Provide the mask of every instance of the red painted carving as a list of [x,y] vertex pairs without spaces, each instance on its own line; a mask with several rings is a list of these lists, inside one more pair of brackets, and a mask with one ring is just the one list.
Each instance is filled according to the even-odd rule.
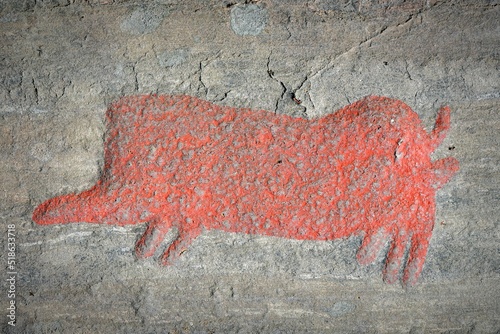
[[[104,172],[94,187],[79,194],[70,194],[53,198],[40,205],[33,213],[33,220],[39,224],[83,222],[123,225],[149,222],[147,229],[135,246],[138,257],[151,257],[171,227],[177,227],[178,236],[163,254],[162,263],[169,264],[178,257],[204,229],[210,229],[297,239],[328,240],[356,235],[364,237],[357,255],[359,263],[372,263],[389,239],[390,243],[383,275],[387,283],[396,281],[403,266],[403,283],[415,284],[423,266],[435,219],[435,193],[458,169],[458,161],[451,157],[431,162],[430,155],[443,140],[450,125],[450,109],[446,107],[439,110],[434,130],[429,134],[425,132],[417,115],[403,102],[389,98],[370,96],[319,119],[307,120],[261,111],[223,107],[188,96],[134,96],[122,98],[107,110],[108,131],[105,146]],[[409,249],[406,264],[402,263],[408,245]]]

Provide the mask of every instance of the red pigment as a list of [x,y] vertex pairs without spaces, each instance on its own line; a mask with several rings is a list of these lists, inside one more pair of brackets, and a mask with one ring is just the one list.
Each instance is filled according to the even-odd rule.
[[[126,97],[111,105],[107,113],[107,139],[105,143],[104,171],[96,185],[87,191],[52,198],[39,206],[33,213],[33,220],[39,224],[82,222],[122,225],[150,222],[147,229],[137,243],[136,252],[139,257],[151,257],[171,227],[177,227],[178,236],[163,254],[162,263],[169,264],[178,257],[205,228],[225,231],[297,239],[328,240],[356,235],[364,237],[357,255],[359,263],[372,263],[389,239],[390,245],[383,273],[385,281],[394,283],[403,267],[402,279],[407,285],[415,283],[423,267],[435,219],[435,193],[458,171],[458,161],[451,157],[432,162],[430,155],[443,140],[450,125],[450,109],[446,107],[439,110],[434,130],[430,134],[426,133],[416,113],[401,101],[383,97],[369,96],[320,119],[307,120],[269,112],[219,106],[190,96],[166,96],[147,95]],[[407,262],[403,263],[408,246]]]

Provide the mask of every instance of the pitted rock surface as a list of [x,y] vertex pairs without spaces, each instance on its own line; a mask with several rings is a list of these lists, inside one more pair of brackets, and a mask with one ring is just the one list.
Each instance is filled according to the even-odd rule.
[[417,115],[403,102],[385,97],[369,96],[330,115],[318,119],[308,120],[262,111],[223,107],[190,96],[126,96],[114,104],[107,111],[108,127],[104,171],[100,180],[93,188],[80,194],[57,197],[40,205],[33,214],[34,221],[40,224],[83,222],[123,225],[149,222],[149,227],[135,248],[139,257],[151,257],[171,227],[178,228],[178,236],[164,253],[163,264],[171,264],[204,229],[217,229],[225,231],[298,239],[327,240],[361,234],[364,240],[358,252],[358,260],[362,263],[373,262],[387,240],[392,240],[384,271],[385,280],[392,283],[397,280],[407,244],[411,244],[403,278],[404,283],[414,284],[422,269],[435,220],[435,192],[459,169],[457,160],[450,157],[431,162],[430,155],[444,138],[450,122],[450,109],[445,107],[439,111],[435,127],[430,135],[425,132]]

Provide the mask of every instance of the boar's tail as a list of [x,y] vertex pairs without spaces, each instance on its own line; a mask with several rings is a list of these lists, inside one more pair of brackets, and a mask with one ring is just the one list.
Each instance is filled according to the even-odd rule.
[[102,213],[96,205],[97,204],[95,200],[97,187],[95,186],[91,189],[78,194],[72,194],[64,195],[52,198],[39,205],[34,211],[32,217],[34,222],[41,225],[60,224],[75,222],[93,222],[97,223],[102,217]]
[[443,106],[438,112],[434,128],[431,133],[430,136],[432,152],[442,143],[447,134],[450,127],[450,117],[451,111],[448,106]]

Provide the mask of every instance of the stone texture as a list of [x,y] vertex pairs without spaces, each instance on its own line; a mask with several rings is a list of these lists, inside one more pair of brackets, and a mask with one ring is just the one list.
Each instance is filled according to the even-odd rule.
[[[499,255],[500,179],[500,116],[500,22],[499,1],[214,1],[181,1],[77,0],[59,1],[11,0],[0,3],[0,178],[3,189],[0,205],[2,225],[15,224],[17,233],[17,326],[11,329],[2,313],[2,332],[46,333],[131,332],[267,332],[494,333],[500,330],[500,259]],[[401,99],[417,112],[428,130],[432,129],[437,108],[445,104],[452,108],[451,132],[433,156],[433,160],[452,155],[460,161],[460,172],[437,193],[437,218],[424,269],[416,287],[409,289],[381,283],[382,256],[372,265],[359,267],[354,258],[362,239],[354,237],[328,242],[302,241],[210,231],[202,234],[172,268],[159,267],[156,260],[136,261],[132,248],[145,226],[115,227],[84,224],[42,227],[30,221],[34,206],[53,196],[87,189],[97,181],[103,162],[104,115],[108,104],[122,96],[145,93],[188,94],[224,105],[269,110],[301,117],[315,117],[329,113],[370,93]],[[237,8],[256,8],[243,30],[253,34],[238,34],[231,21]],[[7,237],[1,237],[0,244],[6,250]],[[255,20],[266,23],[264,27],[252,25]],[[7,299],[2,297],[2,310],[7,308]],[[0,258],[6,263],[6,252]]]
[[267,10],[257,5],[251,4],[244,4],[246,5],[236,6],[231,10],[231,27],[236,34],[242,36],[255,36],[260,34],[264,28],[266,24],[267,20]]

